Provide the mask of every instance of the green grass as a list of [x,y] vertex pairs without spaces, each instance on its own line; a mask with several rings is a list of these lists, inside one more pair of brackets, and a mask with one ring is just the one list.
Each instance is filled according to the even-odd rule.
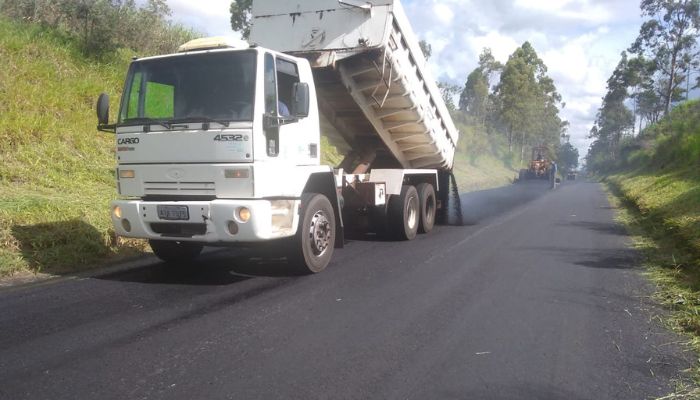
[[513,163],[513,155],[508,152],[504,137],[497,134],[489,136],[473,125],[460,122],[460,118],[455,118],[455,123],[460,132],[460,136],[454,162],[454,172],[458,186],[461,192],[467,192],[492,188],[511,184],[517,175],[517,170],[509,166]]
[[454,172],[460,192],[468,192],[498,187],[511,184],[518,173],[514,169],[510,168],[498,157],[491,153],[485,153],[481,155],[473,162],[469,156],[459,151],[455,156]]
[[117,99],[130,56],[125,52],[115,55],[112,60],[88,60],[81,54],[78,44],[56,32],[45,30],[35,25],[18,24],[0,18],[0,57],[4,64],[0,71],[0,187],[0,277],[23,271],[57,273],[73,270],[116,257],[134,253],[140,247],[135,242],[118,242],[111,229],[108,202],[116,196],[114,177],[114,148],[112,136],[96,132],[95,102],[97,93],[107,92]]
[[[675,109],[670,116],[644,131],[638,140],[631,141],[614,168],[604,179],[610,189],[624,207],[619,217],[630,228],[637,246],[644,256],[647,275],[657,288],[655,298],[671,312],[665,321],[671,329],[688,336],[688,345],[700,354],[700,102],[690,102]],[[697,363],[693,368],[692,375],[696,382],[700,384],[700,367]],[[689,396],[700,396],[696,390]]]
[[[614,195],[611,202],[618,207],[617,220],[626,226],[635,246],[643,256],[644,275],[655,285],[654,300],[668,310],[669,314],[653,316],[668,328],[686,338],[684,345],[700,354],[700,293],[698,284],[700,280],[697,252],[689,249],[686,241],[675,236],[658,216],[653,216],[639,208],[638,203],[621,188],[618,175],[606,182],[610,192]],[[700,359],[686,372],[689,379],[682,378],[676,382],[675,393],[664,398],[675,399],[700,399]]]

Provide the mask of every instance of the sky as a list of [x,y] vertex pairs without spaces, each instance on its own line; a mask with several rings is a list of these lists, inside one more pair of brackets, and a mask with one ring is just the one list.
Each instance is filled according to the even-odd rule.
[[[479,55],[484,47],[490,47],[497,60],[505,62],[510,54],[525,41],[530,42],[548,67],[548,73],[553,79],[566,104],[561,114],[570,124],[571,143],[578,148],[581,156],[585,156],[591,140],[587,138],[606,89],[606,82],[620,59],[620,53],[629,47],[636,37],[643,20],[640,15],[638,0],[402,0],[405,9],[416,35],[432,45],[432,54],[429,63],[434,76],[439,80],[462,86],[470,72],[476,67]],[[168,0],[174,20],[209,35],[226,36],[236,39],[240,36],[231,30],[229,8],[231,0]]]

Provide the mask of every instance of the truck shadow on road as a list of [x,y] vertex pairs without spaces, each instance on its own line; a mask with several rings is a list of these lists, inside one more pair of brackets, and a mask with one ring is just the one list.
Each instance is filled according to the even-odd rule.
[[304,276],[297,272],[282,258],[266,258],[254,257],[248,250],[229,250],[216,250],[203,255],[198,259],[185,265],[171,265],[161,262],[124,272],[120,272],[99,276],[98,279],[125,282],[152,284],[164,284],[202,286],[223,286],[235,284],[255,278],[288,278]]
[[564,247],[553,247],[526,247],[521,249],[530,252],[545,253],[554,255],[562,261],[562,265],[574,265],[592,268],[605,269],[634,269],[640,267],[640,255],[633,249],[618,249],[610,250]]
[[98,261],[111,251],[107,245],[103,236],[95,227],[79,219],[29,225],[16,225],[11,227],[12,235],[18,243],[21,254],[23,258],[33,271],[57,275],[64,275],[75,271],[74,265],[85,265]]
[[586,221],[576,221],[572,222],[568,222],[559,224],[559,226],[574,227],[578,227],[588,229],[597,232],[605,234],[621,236],[626,236],[627,232],[625,228],[621,225],[613,222],[609,223],[605,223]]

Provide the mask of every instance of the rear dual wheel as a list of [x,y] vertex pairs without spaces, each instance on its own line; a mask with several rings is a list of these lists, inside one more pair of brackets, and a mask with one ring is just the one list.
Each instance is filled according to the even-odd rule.
[[389,230],[394,238],[401,240],[411,240],[415,238],[418,232],[425,233],[430,232],[434,226],[437,208],[437,202],[434,188],[431,184],[423,183],[416,186],[406,185],[402,186],[401,194],[391,196],[389,200],[387,212],[387,222]]
[[393,237],[399,240],[411,240],[415,238],[418,230],[420,218],[420,201],[415,186],[403,185],[399,195],[392,195],[389,199],[387,214],[387,221],[389,230]]
[[420,221],[418,231],[420,233],[427,233],[432,231],[435,223],[437,207],[437,202],[434,187],[428,183],[422,183],[416,186],[416,188],[419,197]]

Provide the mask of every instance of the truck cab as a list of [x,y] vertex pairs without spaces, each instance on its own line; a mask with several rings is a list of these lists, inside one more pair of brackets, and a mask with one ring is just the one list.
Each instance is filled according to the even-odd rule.
[[[330,167],[320,165],[320,137],[318,109],[309,105],[317,101],[309,62],[260,47],[235,48],[218,39],[206,39],[188,43],[176,54],[134,60],[129,69],[116,124],[108,125],[103,112],[99,129],[116,132],[117,184],[119,194],[126,198],[112,203],[112,217],[116,233],[122,236],[150,239],[155,253],[163,258],[176,260],[200,251],[203,244],[250,243],[294,237],[297,231],[301,198],[308,185],[316,185],[315,193],[322,192],[331,204],[333,215],[325,215],[324,220],[334,219],[332,226],[342,227],[333,173]],[[98,109],[108,110],[107,98],[102,95]],[[328,242],[336,236],[326,233]]]

